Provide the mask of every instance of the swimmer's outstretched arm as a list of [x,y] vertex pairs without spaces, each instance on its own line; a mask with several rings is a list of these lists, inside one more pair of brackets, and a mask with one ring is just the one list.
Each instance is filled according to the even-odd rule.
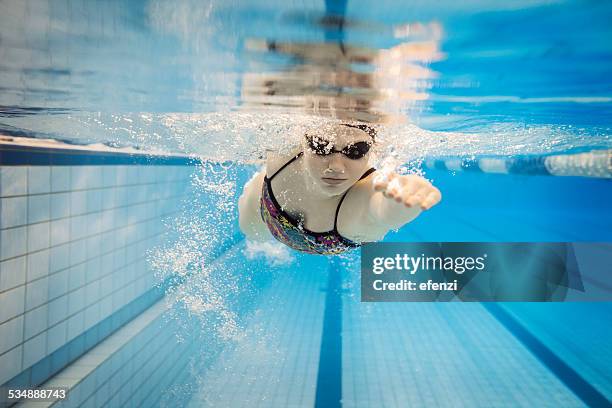
[[430,208],[439,202],[441,198],[441,192],[425,179],[416,175],[401,175],[394,173],[385,173],[379,171],[357,183],[348,196],[339,219],[340,232],[347,238],[363,242],[381,240],[389,231],[398,229],[415,219],[422,211]]
[[377,223],[391,229],[397,229],[416,218],[424,210],[429,209],[441,200],[441,192],[424,178],[416,175],[400,175],[396,173],[385,174],[381,173],[374,176],[369,204],[369,215]]

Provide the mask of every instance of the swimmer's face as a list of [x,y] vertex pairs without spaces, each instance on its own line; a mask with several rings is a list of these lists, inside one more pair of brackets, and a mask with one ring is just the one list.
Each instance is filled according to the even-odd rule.
[[360,156],[358,148],[365,150],[374,143],[371,136],[361,129],[338,125],[326,131],[314,131],[307,133],[304,142],[304,164],[308,175],[316,186],[324,193],[330,196],[342,194],[352,186],[363,174],[368,169],[370,152],[357,159],[349,158],[344,153],[335,152],[324,155],[318,154],[312,147],[313,140],[317,147],[327,148],[328,153],[332,150],[349,152],[349,156]]

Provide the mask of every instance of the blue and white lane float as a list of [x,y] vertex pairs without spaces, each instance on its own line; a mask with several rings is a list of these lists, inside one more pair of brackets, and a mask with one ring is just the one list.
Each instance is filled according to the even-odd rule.
[[454,171],[466,171],[488,173],[536,175],[573,176],[603,178],[612,178],[612,149],[608,150],[595,150],[588,152],[571,154],[541,155],[514,157],[498,157],[464,158],[457,157],[440,159],[425,159],[424,168]]

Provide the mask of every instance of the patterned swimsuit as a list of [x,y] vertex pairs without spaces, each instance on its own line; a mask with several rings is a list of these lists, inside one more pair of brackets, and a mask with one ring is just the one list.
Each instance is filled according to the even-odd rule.
[[[336,209],[333,230],[325,232],[314,232],[304,228],[303,224],[282,209],[272,191],[271,181],[277,174],[303,154],[301,151],[269,178],[265,176],[262,191],[262,196],[260,208],[261,217],[274,237],[279,241],[296,250],[314,254],[339,254],[360,246],[360,243],[342,237],[337,230],[337,220],[340,207],[348,191],[344,193]],[[375,169],[371,168],[361,176],[360,180],[372,173]]]

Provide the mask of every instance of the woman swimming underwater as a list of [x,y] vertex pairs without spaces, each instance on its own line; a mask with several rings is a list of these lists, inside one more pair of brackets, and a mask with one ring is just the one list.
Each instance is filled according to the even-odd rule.
[[359,246],[363,242],[380,240],[390,230],[399,228],[416,218],[422,211],[430,208],[440,201],[442,193],[424,178],[416,175],[400,175],[394,172],[382,174],[369,166],[371,149],[375,142],[376,132],[373,127],[363,124],[336,124],[330,132],[307,132],[300,147],[288,155],[268,154],[265,171],[257,172],[245,186],[239,201],[239,223],[241,229],[248,239],[262,241],[274,238],[292,248],[304,252],[320,254],[337,254]]

